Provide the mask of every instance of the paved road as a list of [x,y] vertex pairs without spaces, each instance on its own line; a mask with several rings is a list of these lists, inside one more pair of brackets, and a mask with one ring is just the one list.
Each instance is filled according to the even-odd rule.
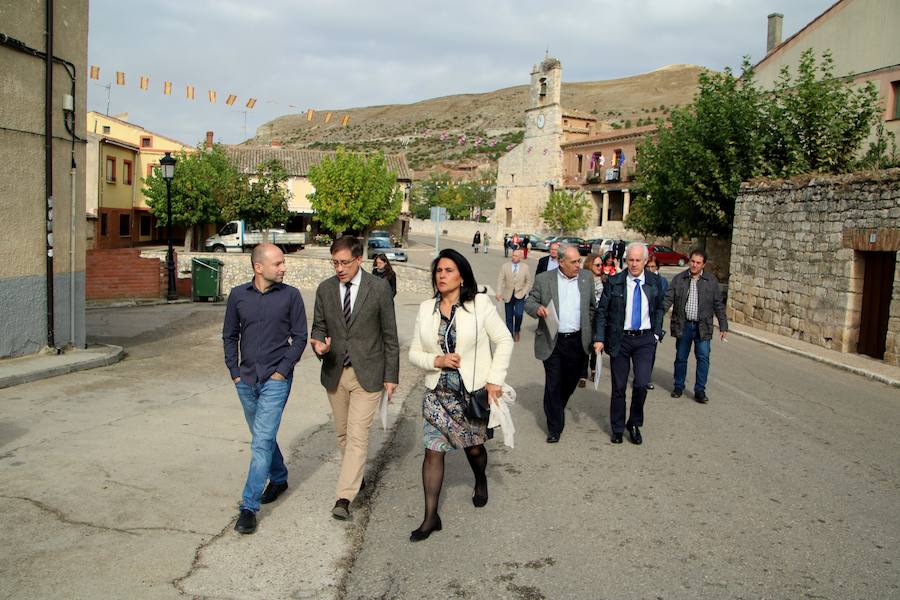
[[[736,337],[713,345],[709,405],[669,397],[674,346],[670,339],[661,346],[654,379],[660,384],[649,396],[643,446],[610,445],[608,423],[609,379],[605,372],[599,390],[579,389],[572,400],[561,444],[547,445],[541,402],[543,370],[532,354],[533,321],[527,321],[526,332],[513,357],[509,381],[518,392],[516,449],[505,449],[498,438],[489,447],[490,504],[479,510],[471,505],[473,479],[463,454],[450,455],[440,511],[445,529],[424,542],[411,545],[406,536],[421,521],[421,425],[414,398],[408,404],[374,498],[368,528],[346,584],[347,599],[404,598],[667,598],[900,598],[900,398],[895,389]],[[490,278],[501,256],[473,257],[478,279]]]

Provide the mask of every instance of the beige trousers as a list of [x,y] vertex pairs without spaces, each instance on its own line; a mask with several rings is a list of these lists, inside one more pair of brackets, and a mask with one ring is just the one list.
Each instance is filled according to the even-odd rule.
[[352,502],[359,490],[367,457],[369,429],[384,391],[368,392],[358,382],[354,369],[352,366],[344,368],[338,385],[334,391],[326,391],[332,408],[338,447],[343,455],[336,490],[336,499],[344,498]]

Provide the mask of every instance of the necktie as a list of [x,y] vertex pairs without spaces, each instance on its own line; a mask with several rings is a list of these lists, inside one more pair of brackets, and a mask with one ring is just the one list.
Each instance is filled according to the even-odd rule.
[[632,305],[631,328],[636,331],[641,330],[642,314],[641,305],[642,301],[641,286],[641,282],[639,278],[634,280],[635,285]]
[[[348,327],[350,323],[351,309],[351,293],[352,283],[348,281],[345,285],[345,293],[343,299],[343,314]],[[349,345],[343,361],[345,367],[350,365]]]
[[516,273],[518,269],[518,264],[513,264],[513,273]]

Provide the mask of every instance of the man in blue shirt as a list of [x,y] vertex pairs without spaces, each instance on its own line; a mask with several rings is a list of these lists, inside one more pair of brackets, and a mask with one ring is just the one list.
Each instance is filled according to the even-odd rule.
[[223,329],[225,361],[235,385],[251,434],[251,462],[243,492],[240,513],[235,528],[240,533],[248,534],[256,531],[256,516],[261,504],[274,501],[287,487],[287,471],[276,437],[284,407],[290,392],[293,370],[307,343],[307,322],[303,300],[298,289],[282,283],[286,270],[284,254],[273,244],[260,244],[254,248],[251,257],[254,274],[252,281],[234,287],[229,294]]

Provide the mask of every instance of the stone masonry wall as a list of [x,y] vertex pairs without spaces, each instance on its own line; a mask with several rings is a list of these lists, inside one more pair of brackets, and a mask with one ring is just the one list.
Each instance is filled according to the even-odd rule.
[[[900,168],[885,171],[842,176],[745,183],[736,202],[730,269],[729,317],[733,322],[746,324],[821,346],[845,352],[857,352],[864,271],[864,251],[898,251],[900,247]],[[894,276],[884,361],[900,366],[900,265],[898,261]],[[877,241],[870,244],[872,233]]]
[[[222,295],[226,297],[232,288],[251,279],[253,275],[251,266],[249,253],[208,253],[207,252],[178,253],[176,269],[179,280],[191,278],[192,258],[216,258],[224,263],[220,277]],[[315,289],[320,282],[335,274],[329,258],[299,256],[295,254],[286,254],[287,271],[284,282],[301,289]],[[432,295],[429,271],[419,267],[391,263],[397,275],[398,293],[408,292],[420,295],[423,299]],[[141,256],[158,258],[165,263],[165,252],[156,250],[143,252]],[[364,261],[363,268],[368,270],[371,261]]]

